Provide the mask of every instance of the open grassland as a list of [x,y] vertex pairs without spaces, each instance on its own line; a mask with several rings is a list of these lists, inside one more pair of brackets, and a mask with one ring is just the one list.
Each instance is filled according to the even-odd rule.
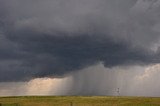
[[26,96],[22,97],[0,97],[0,106],[160,106],[160,98],[144,97],[116,97],[98,96]]

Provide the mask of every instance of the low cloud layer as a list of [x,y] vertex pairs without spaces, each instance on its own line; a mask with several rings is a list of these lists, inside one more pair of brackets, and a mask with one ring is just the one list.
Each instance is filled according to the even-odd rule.
[[[28,82],[14,82],[0,83],[0,89],[1,87],[0,94],[1,96],[22,95],[111,95],[118,96],[116,95],[125,96],[156,96],[160,96],[160,92],[159,90],[160,86],[159,82],[160,72],[159,67],[160,69],[160,64],[153,65],[147,66],[124,66],[111,68],[107,68],[101,63],[98,64],[75,72],[64,78],[37,78],[33,79]],[[119,87],[119,93],[117,92]]]
[[107,0],[66,0],[41,0],[37,1],[27,0],[1,0],[0,3],[0,82],[28,81],[35,78],[52,77],[64,77],[75,71],[83,69],[95,64],[102,62],[105,67],[109,68],[118,66],[139,65],[144,65],[155,64],[160,62],[159,54],[160,36],[159,37],[160,19],[159,12],[160,8],[159,6],[160,2],[155,0],[148,1],[146,0]]

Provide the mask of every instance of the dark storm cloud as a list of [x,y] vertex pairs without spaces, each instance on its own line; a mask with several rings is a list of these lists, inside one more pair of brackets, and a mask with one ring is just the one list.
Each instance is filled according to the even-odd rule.
[[[5,69],[1,69],[1,75],[3,75],[0,80],[27,80],[34,77],[58,76],[62,76],[66,74],[71,71],[77,70],[96,63],[102,61],[106,67],[110,67],[112,66],[137,63],[137,62],[142,63],[153,62],[149,60],[150,56],[142,51],[138,50],[130,49],[129,46],[122,42],[115,42],[108,38],[104,37],[100,37],[96,35],[92,36],[87,35],[67,36],[53,36],[42,34],[37,34],[40,36],[36,37],[35,38],[36,33],[30,33],[27,35],[20,36],[22,35],[18,33],[16,38],[16,34],[15,33],[13,38],[8,35],[8,39],[15,42],[19,45],[19,51],[22,51],[15,54],[10,53],[10,54],[14,55],[10,57],[10,59],[19,61],[17,63],[14,61],[8,61],[9,65],[7,66],[1,66]],[[3,56],[5,56],[7,61],[7,54],[3,54]],[[5,67],[8,67],[6,71]],[[5,73],[10,73],[8,74],[3,74]],[[21,53],[23,50],[23,54]]]
[[[136,13],[139,15],[133,7],[138,4],[132,0],[123,0],[120,2],[117,0],[107,0],[109,1],[101,0],[100,1],[94,0],[71,0],[67,1],[61,0],[49,0],[36,2],[34,1],[14,0],[12,1],[6,0],[0,5],[4,5],[2,10],[0,10],[1,27],[0,51],[0,81],[14,81],[29,80],[36,77],[62,77],[70,72],[82,69],[88,66],[93,65],[99,62],[103,62],[106,67],[111,67],[119,65],[136,64],[148,64],[159,63],[158,53],[153,51],[152,50],[152,46],[159,41],[159,32],[150,29],[157,20],[150,17],[155,14],[148,13],[137,17]],[[131,16],[130,15],[131,10],[135,15]],[[5,16],[2,19],[1,16]]]

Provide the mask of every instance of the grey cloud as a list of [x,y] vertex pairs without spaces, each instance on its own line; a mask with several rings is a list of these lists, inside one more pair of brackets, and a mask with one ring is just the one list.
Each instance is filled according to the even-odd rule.
[[[27,32],[23,34],[24,36],[19,36],[20,34],[19,33],[13,37],[10,34],[7,38],[14,42],[16,42],[19,46],[19,52],[18,53],[20,60],[18,61],[23,62],[19,65],[14,64],[12,70],[13,74],[9,74],[10,77],[10,75],[15,76],[10,78],[13,80],[24,80],[36,77],[56,76],[54,77],[62,76],[68,73],[68,72],[80,69],[96,63],[102,61],[106,67],[110,67],[119,65],[134,64],[139,63],[146,64],[154,62],[150,59],[153,56],[141,50],[136,49],[132,49],[124,43],[122,42],[115,42],[108,38],[104,37],[100,37],[96,35],[92,36],[87,35],[67,36],[52,36],[48,35],[38,34],[38,37],[35,37],[37,33],[30,33],[26,36]],[[9,69],[5,71],[9,71],[5,73],[10,73],[10,69]],[[25,53],[21,54],[22,50]],[[3,70],[1,75],[3,75],[4,77]]]
[[[139,0],[138,2],[131,0],[120,0],[122,1],[114,0],[106,0],[108,1],[102,0],[99,1],[95,0],[70,0],[66,1],[62,0],[56,1],[58,0],[52,0],[54,1],[49,0],[45,1],[39,0],[39,2],[28,1],[18,0],[8,1],[6,0],[5,5],[6,3],[6,10],[8,13],[8,17],[9,22],[11,21],[7,27],[11,27],[11,30],[22,30],[30,28],[32,30],[37,31],[41,33],[48,33],[52,34],[58,31],[62,32],[75,33],[70,35],[76,35],[89,33],[93,34],[94,33],[103,34],[117,40],[121,40],[124,42],[130,42],[134,46],[143,47],[141,48],[150,49],[159,38],[159,34],[151,29],[159,23],[158,7],[153,8],[149,5],[145,5],[145,8],[140,8],[142,4],[153,4],[147,1],[145,3],[143,0]],[[146,11],[138,13],[142,10]]]
[[[115,0],[80,0],[56,0],[36,1],[26,0],[28,1],[20,0],[12,0],[14,1],[4,0],[1,5],[4,5],[2,10],[0,10],[1,28],[2,35],[3,39],[0,39],[0,44],[4,46],[0,46],[0,60],[1,62],[0,81],[14,81],[29,80],[35,77],[62,77],[70,72],[85,68],[98,62],[103,62],[106,67],[111,67],[120,65],[137,64],[148,64],[159,63],[159,56],[157,52],[152,51],[153,45],[159,41],[159,32],[153,30],[160,21],[157,17],[156,12],[159,8],[150,9],[155,12],[149,12],[138,13],[135,7],[140,5],[136,1],[130,0],[121,0],[123,1]],[[155,47],[158,48],[159,44]]]

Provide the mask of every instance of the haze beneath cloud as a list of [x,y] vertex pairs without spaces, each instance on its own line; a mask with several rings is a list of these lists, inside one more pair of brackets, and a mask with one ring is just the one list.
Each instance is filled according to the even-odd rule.
[[[101,63],[94,66],[92,66],[71,74],[71,75],[64,78],[39,78],[33,79],[28,82],[14,82],[0,83],[0,89],[1,87],[0,94],[2,96],[7,96],[34,95],[111,95],[118,96],[116,95],[125,96],[160,96],[159,88],[160,86],[159,82],[160,72],[159,67],[160,69],[160,64],[148,66],[147,67],[141,66],[128,66],[109,68],[105,68]],[[119,93],[118,95],[117,91],[119,87]]]
[[160,47],[160,1],[158,0],[79,0],[39,0],[35,1],[31,0],[1,0],[0,3],[0,95],[116,95],[116,89],[120,87],[121,95],[156,96],[160,96],[159,91],[160,86],[157,84],[159,79]]

